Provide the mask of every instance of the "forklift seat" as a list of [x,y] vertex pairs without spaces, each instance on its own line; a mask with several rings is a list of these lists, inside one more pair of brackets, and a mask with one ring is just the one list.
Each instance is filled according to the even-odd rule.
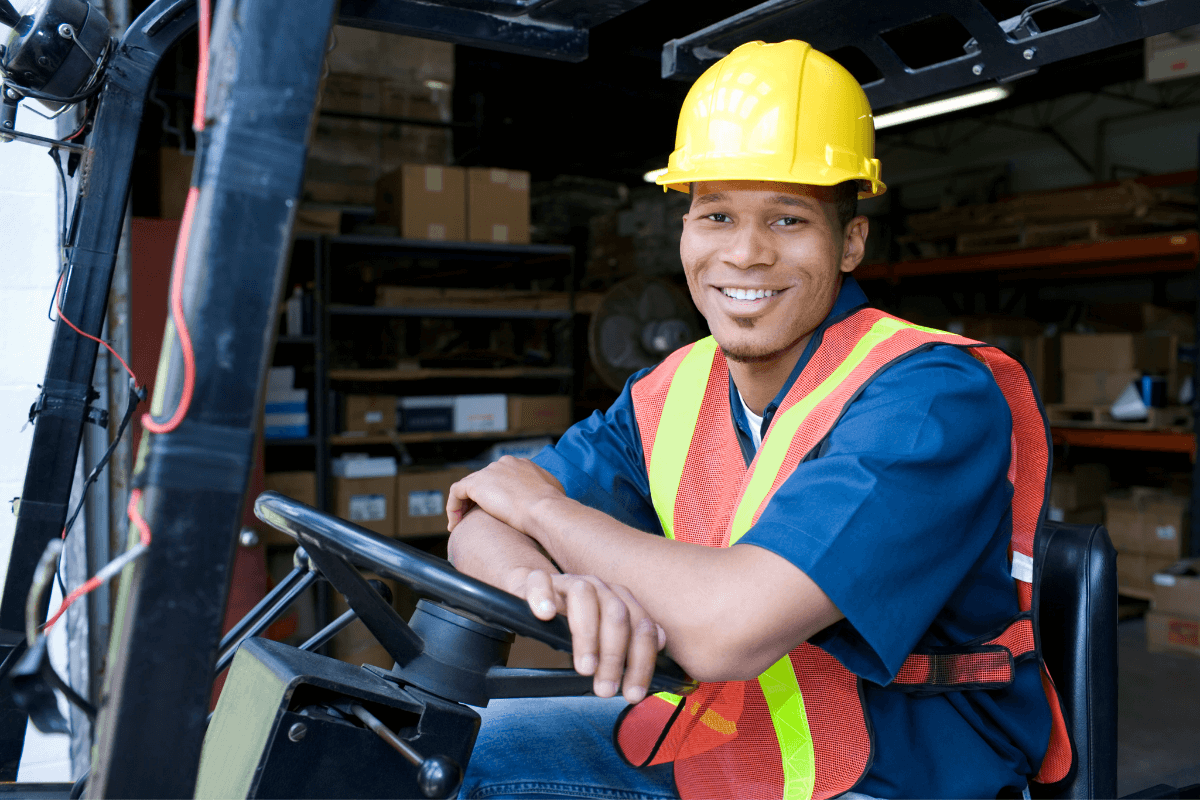
[[1039,613],[1040,638],[1044,659],[1061,698],[1076,751],[1077,769],[1067,782],[1047,787],[1031,784],[1031,793],[1036,797],[1067,798],[1116,798],[1117,722],[1117,600],[1116,555],[1104,526],[1046,521],[1035,540],[1034,567],[1035,606]]

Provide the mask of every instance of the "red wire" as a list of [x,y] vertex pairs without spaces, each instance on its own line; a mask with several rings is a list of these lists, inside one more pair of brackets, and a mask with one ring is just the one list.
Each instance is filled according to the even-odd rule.
[[64,315],[60,302],[60,294],[65,276],[65,272],[60,276],[55,291],[55,309],[61,320],[69,327],[80,335],[102,345],[119,361],[130,376],[136,388],[141,386],[136,376],[125,360],[105,341],[82,330],[75,325]]
[[99,587],[104,582],[97,576],[91,578],[71,592],[62,603],[59,608],[46,622],[42,627],[42,632],[45,633],[49,631],[57,620],[61,617],[72,604],[82,597]]
[[131,492],[130,501],[127,507],[127,512],[128,516],[138,530],[140,543],[145,546],[149,546],[151,539],[151,532],[148,524],[140,512],[139,506],[142,496],[142,489],[135,489]]
[[[186,201],[173,263],[170,305],[172,319],[179,339],[184,365],[183,386],[178,404],[171,418],[162,423],[156,422],[149,413],[142,416],[142,425],[147,431],[157,434],[167,433],[177,428],[187,414],[194,394],[196,371],[194,350],[183,306],[183,290],[186,276],[187,254],[191,226],[199,196],[199,187],[191,186]],[[193,128],[198,133],[204,130],[205,121],[204,114],[207,90],[210,23],[210,0],[199,0],[199,58],[193,122]]]

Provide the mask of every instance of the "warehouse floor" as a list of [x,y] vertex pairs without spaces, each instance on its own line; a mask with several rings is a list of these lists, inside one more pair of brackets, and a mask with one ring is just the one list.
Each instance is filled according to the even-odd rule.
[[1147,653],[1144,618],[1135,618],[1121,622],[1119,627],[1118,774],[1118,794],[1122,797],[1158,784],[1185,786],[1200,782],[1200,658],[1164,653]]

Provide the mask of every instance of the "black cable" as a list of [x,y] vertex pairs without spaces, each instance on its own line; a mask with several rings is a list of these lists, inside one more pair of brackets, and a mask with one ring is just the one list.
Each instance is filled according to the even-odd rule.
[[53,147],[48,151],[56,167],[60,178],[60,184],[62,191],[61,240],[62,246],[66,246],[67,236],[67,208],[68,204],[66,178],[64,169],[58,154],[58,147]]
[[[135,387],[130,379],[127,407],[113,440],[97,464],[86,479],[79,499],[74,510],[69,517],[64,527],[63,539],[68,536],[76,519],[84,506],[89,489],[98,478],[101,472],[108,462],[122,438],[140,402],[145,399],[146,389]],[[55,574],[61,592],[65,598],[67,592],[61,573],[61,562]]]

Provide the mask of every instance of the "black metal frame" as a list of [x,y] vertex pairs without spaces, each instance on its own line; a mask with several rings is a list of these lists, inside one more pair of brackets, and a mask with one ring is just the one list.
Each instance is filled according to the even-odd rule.
[[[770,0],[690,35],[665,43],[662,56],[662,77],[691,79],[742,43],[755,40],[776,41],[789,38],[805,40],[824,53],[855,46],[878,70],[882,76],[862,86],[875,111],[988,81],[1006,82],[1030,75],[1046,64],[1195,24],[1200,13],[1192,0],[1083,0],[1095,9],[1096,15],[1081,22],[1044,32],[1026,26],[1007,33],[979,0],[913,0],[874,4],[869,13],[852,13],[841,0]],[[908,67],[880,35],[944,13],[956,18],[972,37],[976,46],[954,59],[916,69]]]

